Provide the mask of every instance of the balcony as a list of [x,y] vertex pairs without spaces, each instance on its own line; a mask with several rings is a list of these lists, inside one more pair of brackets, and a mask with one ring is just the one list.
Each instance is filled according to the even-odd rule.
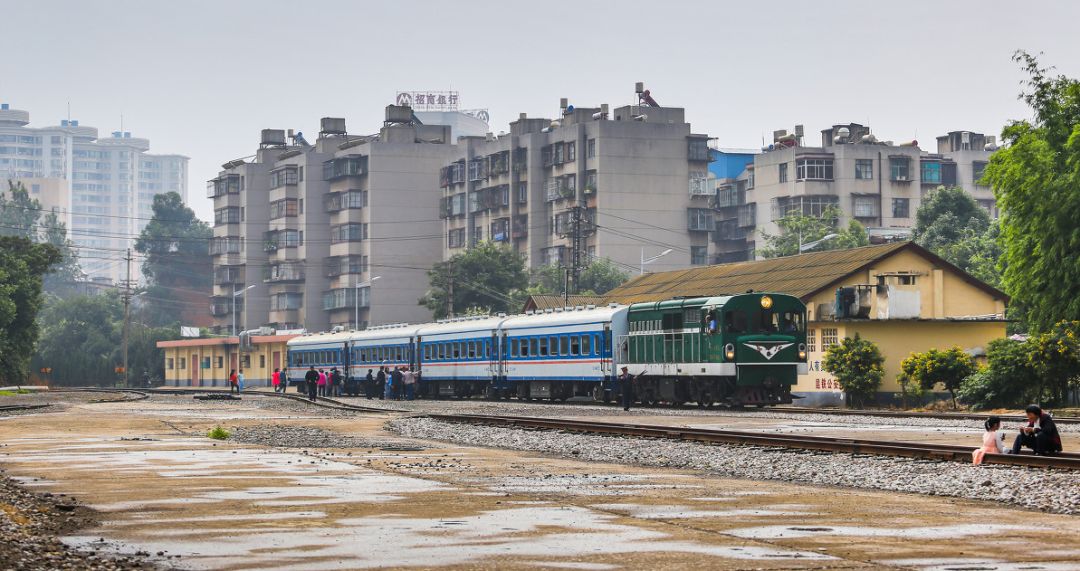
[[367,206],[367,191],[355,190],[348,190],[350,191],[329,193],[324,199],[324,205],[326,212],[331,213],[349,209],[360,209]]
[[238,194],[241,189],[241,176],[237,174],[229,174],[207,181],[207,197],[212,199],[229,194]]
[[522,215],[520,216],[516,216],[513,221],[512,236],[513,239],[525,239],[528,235],[528,215]]
[[277,264],[264,268],[263,273],[263,281],[267,283],[282,283],[303,281],[305,278],[305,271],[303,265],[299,263],[287,263],[283,264]]
[[241,207],[226,207],[217,209],[214,212],[214,225],[215,227],[228,224],[237,224],[241,222]]
[[[215,317],[220,317],[229,315],[232,313],[233,305],[233,301],[224,296],[216,296],[211,298],[210,310],[210,314]],[[243,298],[235,299],[235,307],[237,312],[241,312],[243,309]]]
[[270,171],[270,188],[274,189],[286,186],[298,185],[299,180],[299,169],[295,166],[290,166]]
[[350,309],[358,307],[365,308],[369,306],[370,292],[370,287],[361,287],[359,288],[340,288],[327,291],[323,293],[323,309],[328,311],[339,309]]
[[239,254],[242,250],[242,239],[237,236],[226,236],[224,237],[215,237],[211,239],[209,246],[209,254],[213,256],[228,254]]
[[509,227],[510,228],[510,218],[501,218],[492,222],[490,226],[490,236],[492,241],[497,242],[508,242],[510,239]]
[[367,157],[362,155],[348,155],[350,156],[340,157],[323,162],[323,180],[327,181],[331,181],[353,176],[364,176],[367,172]]
[[336,256],[325,259],[325,273],[326,277],[336,277],[342,275],[354,274],[358,275],[368,271],[367,256]]
[[692,196],[712,196],[715,194],[715,190],[709,187],[707,175],[701,176],[695,176],[692,174],[688,184],[689,194]]
[[219,266],[214,269],[214,279],[213,283],[217,285],[244,284],[244,266]]
[[301,309],[303,302],[303,294],[298,292],[288,292],[276,294],[270,296],[270,311],[293,311]]

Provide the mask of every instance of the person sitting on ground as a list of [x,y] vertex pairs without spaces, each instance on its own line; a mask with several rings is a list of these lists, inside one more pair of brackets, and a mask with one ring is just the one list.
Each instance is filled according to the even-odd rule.
[[983,442],[982,446],[972,452],[973,464],[980,465],[984,458],[985,454],[1001,454],[1005,453],[1004,440],[1004,433],[999,431],[1001,424],[1000,418],[996,416],[992,416],[987,418],[984,423],[985,431],[983,434]]
[[1025,410],[1028,421],[1026,426],[1022,426],[1014,442],[1012,449],[1012,454],[1019,454],[1024,446],[1030,448],[1038,455],[1051,455],[1063,450],[1061,439],[1055,424],[1051,416],[1043,411],[1038,405],[1030,405]]

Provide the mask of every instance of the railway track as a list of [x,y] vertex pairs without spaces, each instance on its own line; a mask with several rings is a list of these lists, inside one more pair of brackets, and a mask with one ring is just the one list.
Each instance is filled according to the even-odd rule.
[[[780,406],[767,409],[754,409],[776,412],[799,414],[819,414],[845,416],[865,416],[907,418],[920,418],[964,420],[977,420],[982,421],[993,415],[970,413],[889,411],[879,410],[860,410],[825,408],[793,407]],[[1054,416],[1055,423],[1062,424],[1080,424],[1080,417],[1064,416]],[[997,415],[1004,422],[1022,422],[1027,420],[1024,416],[1016,415]]]
[[[241,398],[255,396],[259,397],[282,398],[305,403],[317,407],[330,409],[356,412],[387,413],[395,411],[380,408],[359,406],[343,402],[327,397],[320,397],[314,403],[307,398],[296,394],[287,394],[250,391],[242,394]],[[191,389],[164,389],[142,388],[138,389],[116,388],[71,388],[58,390],[78,392],[116,392],[128,394],[139,394],[143,400],[152,394],[163,395],[195,395],[218,394],[225,393],[221,390]],[[99,400],[93,402],[117,402],[130,399],[118,399],[114,401]]]
[[[655,425],[509,416],[433,414],[429,418],[453,422],[531,429],[545,429],[597,434],[653,438],[709,443],[775,447],[843,453],[894,456],[950,461],[971,462],[972,447],[963,446],[796,435],[782,435],[741,431],[700,429]],[[1080,454],[1065,453],[1055,456],[987,454],[983,463],[992,464],[1080,470]]]
[[46,408],[51,406],[51,404],[46,403],[44,404],[9,405],[4,405],[0,406],[0,413],[5,412],[15,412],[41,409]]

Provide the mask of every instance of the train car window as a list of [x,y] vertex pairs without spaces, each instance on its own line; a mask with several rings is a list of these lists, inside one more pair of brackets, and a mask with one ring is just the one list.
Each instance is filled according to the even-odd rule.
[[582,355],[592,355],[592,335],[584,335],[581,339],[582,343],[581,350]]
[[468,358],[472,359],[476,357],[476,345],[475,341],[468,341]]
[[511,340],[510,347],[510,357],[518,357],[520,353],[519,340],[515,338]]
[[521,339],[521,350],[520,357],[527,357],[530,355],[529,350],[529,346],[528,339]]
[[800,312],[784,312],[780,317],[780,332],[803,332],[805,324],[803,318],[803,314]]
[[747,331],[747,326],[748,326],[746,313],[742,310],[732,310],[725,313],[724,331],[731,333],[743,333]]
[[576,356],[580,354],[580,338],[577,334],[570,337],[570,353],[572,356]]
[[559,356],[559,344],[558,337],[554,336],[548,337],[548,354],[551,356]]
[[564,356],[570,356],[569,342],[569,338],[565,336],[560,336],[560,354]]
[[538,338],[531,338],[529,341],[530,355],[534,357],[539,355],[538,346]]
[[539,339],[538,352],[538,356],[544,357],[548,356],[548,341],[547,337],[542,337]]
[[456,359],[461,357],[460,342],[455,342],[451,344],[452,350],[452,358]]

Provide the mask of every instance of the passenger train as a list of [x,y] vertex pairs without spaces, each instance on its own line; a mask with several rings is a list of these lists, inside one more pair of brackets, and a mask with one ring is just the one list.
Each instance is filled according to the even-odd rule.
[[724,404],[730,406],[783,404],[792,402],[790,389],[800,373],[806,373],[805,307],[798,298],[781,294],[748,293],[744,294],[603,307],[589,306],[523,314],[456,318],[427,324],[377,326],[365,330],[301,335],[288,341],[288,377],[291,384],[301,383],[308,368],[325,369],[336,367],[358,381],[382,367],[407,366],[420,373],[417,391],[419,397],[473,397],[565,400],[584,395],[603,402],[619,399],[619,369],[626,365],[637,378],[635,394],[641,402]]

